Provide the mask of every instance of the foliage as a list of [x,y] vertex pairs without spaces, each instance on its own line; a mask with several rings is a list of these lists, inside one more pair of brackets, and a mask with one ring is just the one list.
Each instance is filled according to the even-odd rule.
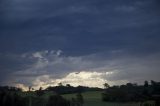
[[[102,99],[103,101],[112,102],[141,102],[150,100],[158,101],[160,100],[160,82],[151,81],[151,84],[149,84],[147,80],[146,82],[145,80],[144,85],[138,86],[137,84],[127,83],[126,85],[116,86],[106,88],[104,93],[102,95]],[[155,95],[159,96],[157,99],[157,100],[154,98],[154,94]]]
[[50,96],[48,101],[47,106],[70,106],[70,102],[63,98],[61,97],[63,96],[57,95],[54,95]]
[[44,94],[44,90],[43,92],[42,87],[40,87],[39,90],[36,91],[37,96],[42,96]]
[[14,92],[12,91],[13,92],[9,91],[0,91],[0,106],[27,106],[26,102],[27,104],[27,102],[24,97],[19,96],[14,90]]
[[74,87],[70,85],[67,84],[66,86],[59,86],[49,87],[44,90],[47,91],[53,91],[59,94],[66,94],[75,93],[79,93],[89,91],[102,91],[102,89],[100,88],[91,88],[82,86]]
[[[154,106],[158,106],[160,105],[159,100],[160,102],[160,82],[150,81],[152,82],[145,81],[144,85],[140,85],[129,83],[125,85],[118,86],[114,86],[110,87],[107,83],[107,87],[103,90],[98,88],[92,88],[80,86],[76,87],[74,87],[70,85],[62,86],[50,87],[44,90],[40,89],[36,91],[32,91],[24,92],[20,89],[19,88],[4,86],[6,87],[0,87],[0,106],[83,106],[116,106],[114,105],[119,106],[119,105],[124,106],[144,106],[157,104]],[[60,95],[63,94],[67,94],[62,96],[60,96]],[[101,100],[101,96],[103,100],[102,102]]]
[[[90,91],[82,93],[81,93],[83,97],[84,101],[84,102],[83,106],[140,106],[139,104],[141,103],[131,102],[124,103],[114,102],[105,102],[101,100],[101,94],[104,92],[102,91]],[[71,99],[75,99],[72,101],[76,101],[73,103],[76,104],[77,93],[73,94],[64,94],[63,97],[71,101],[73,100]],[[73,105],[73,104],[70,106],[76,106],[78,105]]]
[[18,89],[17,89],[10,87],[0,87],[0,106],[47,106],[45,105],[50,106],[70,106],[70,102],[59,95],[55,95],[53,94],[50,96],[46,98],[44,95],[45,92],[44,92],[41,87],[39,90],[38,90],[34,92],[33,91],[23,92]]

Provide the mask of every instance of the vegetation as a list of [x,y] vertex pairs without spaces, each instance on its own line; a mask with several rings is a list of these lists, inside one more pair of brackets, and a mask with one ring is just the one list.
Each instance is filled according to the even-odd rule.
[[160,82],[151,81],[151,84],[149,84],[147,80],[146,82],[145,80],[144,85],[139,86],[136,84],[128,83],[125,85],[109,87],[106,88],[104,93],[102,95],[102,100],[108,102],[138,102],[153,101],[157,103],[154,103],[158,106],[160,105],[159,100],[160,102]]
[[54,95],[50,96],[46,106],[70,106],[70,102],[63,98],[62,96],[58,95]]
[[[140,103],[136,102],[129,102],[125,103],[111,102],[106,102],[102,101],[102,96],[101,96],[103,92],[104,91],[90,91],[82,93],[83,98],[84,102],[83,106],[140,106]],[[72,100],[72,98],[76,98],[76,95],[78,94],[63,94],[65,95],[61,95],[68,100]]]
[[12,90],[11,87],[0,87],[0,106],[70,106],[70,101],[68,101],[61,96],[59,95],[54,94],[56,93],[48,92],[51,94],[49,94],[40,88],[40,89],[34,92],[29,90],[28,92],[23,92],[20,90],[16,88],[12,87]]
[[59,86],[51,87],[46,88],[46,91],[52,91],[57,93],[58,94],[65,94],[78,93],[90,91],[101,91],[104,89],[98,88],[94,88],[86,87],[82,86],[74,87],[68,84],[65,86],[61,84],[63,83],[59,83]]
[[[14,87],[10,87],[6,86],[4,87],[0,87],[0,106],[82,106],[84,102],[83,97],[81,93],[82,92],[88,91],[88,90],[92,91],[97,90],[103,90],[99,88],[92,88],[80,86],[76,87],[71,86],[68,84],[65,86],[64,87],[61,83],[59,86],[51,87],[46,88],[48,89],[42,90],[42,87],[38,88],[40,89],[36,91],[32,91],[32,89],[30,86],[29,89],[27,92],[23,92],[21,89]],[[68,100],[62,97],[60,94],[66,94],[67,92],[71,93],[75,93],[77,94],[75,98],[72,98],[72,100]]]
[[105,88],[105,89],[94,88],[84,87],[82,86],[74,87],[68,84],[65,86],[61,84],[59,84],[59,86],[52,87],[48,87],[48,88],[44,90],[40,87],[39,90],[35,91],[31,91],[31,87],[29,87],[29,91],[25,92],[24,93],[21,89],[14,87],[10,87],[4,86],[6,87],[0,87],[0,106],[160,106],[159,102],[160,100],[160,82],[151,81],[151,83],[145,80],[144,85],[140,85],[129,83],[125,85],[117,86],[110,86],[106,83],[104,84]]

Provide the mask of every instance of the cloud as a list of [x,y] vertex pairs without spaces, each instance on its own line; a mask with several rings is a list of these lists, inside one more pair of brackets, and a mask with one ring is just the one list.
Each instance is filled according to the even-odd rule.
[[121,6],[117,6],[115,9],[115,10],[121,12],[119,11],[124,12],[132,12],[136,11],[136,7],[132,6],[128,6],[125,5]]
[[[91,72],[85,71],[81,71],[79,72],[72,72],[63,77],[64,78],[55,79],[51,77],[49,76],[51,75],[44,75],[37,77],[36,78],[33,82],[32,80],[32,88],[36,89],[40,89],[38,88],[43,87],[44,89],[50,86],[56,86],[60,83],[62,83],[64,85],[69,84],[76,87],[77,86],[82,85],[80,86],[96,87],[102,88],[104,87],[103,84],[105,83],[109,83],[110,85],[121,83],[119,84],[124,84],[128,82],[127,80],[120,80],[115,82],[109,81],[106,80],[106,76],[107,78],[110,74],[114,74],[111,72],[106,72],[108,73],[102,72]],[[24,90],[28,90],[28,87],[23,84],[16,84],[15,86],[22,88]]]
[[[0,84],[20,84],[24,86],[37,85],[32,83],[33,82],[41,83],[41,77],[47,80],[63,79],[72,72],[85,72],[88,76],[87,72],[108,73],[114,73],[102,79],[108,81],[117,83],[119,81],[129,81],[142,82],[147,79],[152,79],[159,80],[158,73],[159,75],[159,62],[160,53],[159,40],[160,40],[159,33],[160,19],[158,3],[154,0],[133,0],[135,1],[121,0],[114,1],[108,0],[74,0],[76,1],[70,0],[67,1],[63,0],[34,0],[6,0],[1,2],[0,19]],[[48,83],[43,81],[42,86]]]
[[28,53],[22,54],[23,59],[29,59],[33,60],[32,64],[30,63],[23,63],[25,64],[29,64],[30,67],[26,67],[20,66],[23,67],[19,70],[13,70],[11,74],[7,74],[10,79],[3,79],[4,83],[11,85],[15,85],[32,86],[36,89],[40,87],[54,86],[61,82],[65,84],[69,83],[74,86],[82,85],[87,86],[92,86],[103,87],[103,82],[107,82],[111,85],[116,85],[123,84],[129,82],[137,82],[140,84],[142,84],[144,80],[159,80],[159,70],[160,58],[159,60],[160,53],[150,55],[140,56],[129,55],[124,52],[126,51],[121,50],[110,52],[110,54],[93,54],[81,56],[68,56],[64,55],[65,53],[61,54],[62,50],[56,50],[58,51],[52,50],[53,51],[43,50],[45,51],[40,51]]
[[20,88],[24,91],[28,91],[29,89],[29,87],[24,85],[25,84],[15,84],[14,86],[18,88]]
[[[101,0],[97,1],[85,0],[80,1],[74,0],[76,1],[54,0],[55,1],[47,0],[43,1],[43,0],[36,1],[28,0],[11,0],[5,0],[3,4],[1,15],[0,21],[2,27],[0,27],[1,34],[0,39],[0,52],[9,52],[16,53],[18,52],[23,53],[32,51],[51,50],[53,49],[56,50],[60,49],[69,55],[84,55],[91,54],[97,52],[104,52],[112,50],[121,49],[126,49],[132,52],[136,52],[138,48],[138,52],[144,53],[145,50],[152,49],[155,45],[159,44],[159,40],[160,38],[157,33],[159,33],[159,14],[155,13],[159,10],[154,8],[154,0],[152,4],[147,2],[151,0],[146,1],[142,0],[126,1],[127,0],[113,1],[107,1]],[[156,38],[151,40],[149,36],[153,36]],[[151,42],[155,42],[148,45],[147,42]],[[154,51],[160,50],[158,48]],[[158,39],[157,43],[155,41]]]

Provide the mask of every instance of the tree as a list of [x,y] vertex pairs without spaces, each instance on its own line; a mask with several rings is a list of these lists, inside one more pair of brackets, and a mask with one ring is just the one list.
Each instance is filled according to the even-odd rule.
[[152,86],[156,85],[156,82],[152,80],[151,79],[151,84]]
[[105,83],[103,84],[105,89],[109,88],[110,87],[108,83]]
[[29,91],[31,91],[32,87],[30,85],[29,87]]
[[144,83],[144,87],[148,87],[149,86],[148,81],[145,81]]
[[42,87],[40,87],[39,90],[36,91],[36,93],[38,96],[42,96],[44,94],[44,90],[43,92]]
[[58,82],[58,86],[62,86],[64,85],[60,82],[59,84]]
[[66,84],[67,87],[71,87],[71,85],[70,84]]

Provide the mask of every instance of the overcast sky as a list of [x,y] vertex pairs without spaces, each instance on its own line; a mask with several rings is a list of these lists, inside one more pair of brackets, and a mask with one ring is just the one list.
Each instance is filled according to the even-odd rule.
[[160,81],[159,75],[160,75],[160,0],[1,0],[0,3],[0,85],[8,85],[24,87],[29,86],[37,87],[41,86],[45,87],[49,85],[55,85],[60,82],[65,84],[69,83],[75,86],[79,85],[94,86],[102,87],[104,82],[108,82],[110,85],[121,84],[129,82],[134,82],[141,83],[145,80],[153,80]]

